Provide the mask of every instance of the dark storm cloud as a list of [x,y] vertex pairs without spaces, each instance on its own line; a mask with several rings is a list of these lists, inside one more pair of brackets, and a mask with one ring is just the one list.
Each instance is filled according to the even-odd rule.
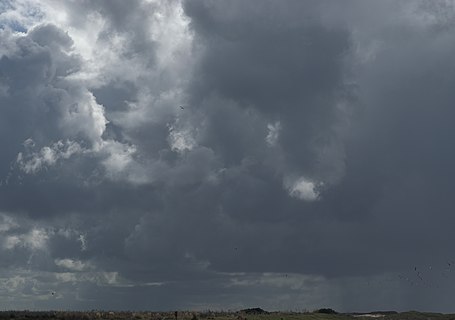
[[[235,2],[215,5],[211,2],[185,2],[185,13],[192,18],[190,26],[196,31],[196,40],[200,41],[202,56],[193,80],[192,93],[196,104],[209,93],[218,94],[224,98],[231,99],[243,107],[251,107],[260,112],[268,122],[280,121],[282,130],[278,141],[284,153],[285,164],[292,170],[300,171],[313,179],[336,180],[341,173],[337,163],[330,173],[320,172],[329,168],[318,168],[326,159],[319,159],[322,148],[338,144],[336,126],[344,116],[337,108],[342,98],[345,85],[343,81],[343,59],[349,47],[349,32],[343,28],[334,29],[318,20],[322,5],[311,2],[291,2],[285,6],[280,6],[272,2],[264,2],[259,9],[255,2],[242,6]],[[218,149],[225,144],[229,146],[230,140],[220,140],[213,143]],[[219,136],[222,129],[217,126],[217,131],[212,134]],[[241,159],[249,151],[236,155]],[[230,154],[232,150],[227,148],[226,154]],[[260,143],[258,138],[253,144]]]
[[[374,2],[374,11],[361,0],[342,4],[322,1],[263,1],[107,2],[44,2],[36,14],[21,19],[31,26],[27,33],[17,33],[8,26],[1,30],[0,87],[0,268],[0,296],[16,295],[17,299],[4,304],[10,307],[60,308],[62,303],[83,309],[243,308],[252,304],[275,309],[312,308],[330,306],[341,310],[368,309],[431,309],[450,311],[450,301],[442,299],[453,287],[451,242],[454,203],[451,196],[453,151],[450,146],[453,93],[451,80],[454,51],[449,5],[444,9],[430,2]],[[30,12],[25,4],[8,17]],[[58,299],[50,300],[48,291],[57,291]],[[51,10],[67,13],[54,19]]]
[[[290,13],[282,22],[269,3],[257,8],[209,2],[186,2],[185,8],[200,44],[202,53],[192,89],[198,102],[209,94],[216,94],[241,106],[259,111],[269,122],[278,113],[282,131],[278,140],[286,168],[298,168],[311,177],[330,179],[336,171],[338,184],[327,188],[320,203],[291,205],[292,199],[279,199],[279,191],[257,197],[261,185],[242,183],[240,188],[253,191],[256,197],[243,190],[228,202],[221,202],[224,210],[235,219],[244,212],[263,222],[270,216],[280,215],[295,223],[286,233],[266,232],[268,239],[261,239],[267,255],[260,254],[261,245],[257,244],[251,260],[246,259],[243,268],[276,270],[290,268],[305,272],[332,275],[374,274],[379,272],[399,272],[408,268],[410,264],[427,264],[433,262],[443,266],[445,259],[450,259],[450,233],[447,220],[453,206],[449,186],[453,176],[449,170],[453,154],[447,146],[451,132],[449,104],[453,101],[450,86],[450,72],[441,70],[451,61],[451,46],[446,44],[447,30],[424,25],[419,14],[426,14],[419,6],[408,8],[388,4],[381,8],[410,10],[401,14],[416,15],[392,26],[370,25],[379,44],[375,57],[361,66],[352,59],[359,45],[349,32],[362,27],[344,22],[335,30],[317,19],[306,21],[302,17],[300,29]],[[246,143],[220,133],[225,127],[227,134],[236,134],[239,130],[229,130],[245,118],[239,110],[239,121],[226,116],[220,111],[223,121],[209,136],[216,148],[233,158],[232,149],[238,162],[245,158],[256,156],[258,139],[249,147],[235,148]],[[347,93],[343,72],[354,73],[356,91]],[[354,121],[349,137],[344,137],[346,117],[348,122]],[[296,35],[306,35],[307,44],[292,33],[292,27],[299,31]],[[260,175],[258,180],[269,186],[275,183]],[[238,181],[244,181],[253,174],[247,169]],[[285,240],[289,236],[289,242],[275,246],[272,239]],[[248,210],[241,210],[242,199],[250,202]],[[293,12],[305,11],[298,6],[289,5]],[[261,205],[271,197],[274,205]],[[253,243],[254,233],[249,240],[243,239],[242,243]],[[339,109],[339,104],[347,105],[348,110]],[[268,164],[260,157],[259,166]],[[306,74],[305,66],[313,70]],[[307,214],[292,216],[297,212]]]
[[[408,259],[422,262],[430,260],[442,261],[451,255],[448,243],[452,240],[446,224],[453,207],[449,186],[453,176],[450,163],[455,155],[447,146],[452,133],[452,127],[447,119],[451,117],[452,112],[450,106],[454,97],[450,88],[450,68],[453,46],[444,40],[449,35],[450,31],[416,26],[415,29],[402,29],[400,33],[383,35],[384,46],[380,49],[374,62],[363,69],[359,78],[361,85],[363,98],[367,104],[362,124],[352,132],[357,136],[353,139],[351,154],[356,168],[351,177],[359,176],[365,172],[370,173],[359,180],[367,178],[380,188],[378,194],[363,214],[375,219],[378,224],[384,227],[389,226],[388,234],[394,241],[386,240],[377,244],[383,248],[389,247],[394,256],[405,255]],[[402,242],[402,247],[394,248],[393,242]],[[420,248],[418,252],[413,253],[412,247]],[[401,233],[406,229],[405,236]],[[359,185],[356,189],[364,188]]]

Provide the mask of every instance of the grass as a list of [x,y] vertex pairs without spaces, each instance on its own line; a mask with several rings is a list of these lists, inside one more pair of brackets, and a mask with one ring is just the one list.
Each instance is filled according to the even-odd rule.
[[[59,311],[43,311],[39,312],[29,311],[0,311],[0,319],[28,320],[35,319],[74,320],[78,319],[85,320],[97,319],[124,320],[128,319],[135,320],[175,320],[175,316],[174,312],[117,312],[99,311],[81,312]],[[266,314],[247,314],[240,312],[179,312],[177,320],[375,320],[377,319],[360,315],[342,314],[325,314],[313,312],[300,313],[292,312],[274,312]],[[377,320],[455,320],[455,314],[447,314],[410,311],[406,312],[385,315]]]

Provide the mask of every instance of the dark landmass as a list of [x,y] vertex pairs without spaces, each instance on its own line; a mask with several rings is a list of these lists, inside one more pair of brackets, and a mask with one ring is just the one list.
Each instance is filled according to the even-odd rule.
[[331,309],[326,308],[317,310],[313,312],[268,312],[260,308],[250,308],[237,311],[228,312],[212,311],[196,312],[188,311],[168,312],[143,312],[121,311],[29,311],[0,311],[0,319],[28,320],[35,319],[78,320],[104,319],[117,320],[139,320],[143,319],[154,320],[371,320],[371,318],[382,318],[379,320],[455,320],[455,314],[450,314],[419,312],[413,311],[400,313],[393,311],[376,311],[365,313],[338,313]]
[[240,311],[240,313],[244,313],[248,315],[248,314],[251,315],[268,314],[270,313],[266,311],[261,308],[247,308],[249,309],[244,309]]
[[317,313],[332,314],[336,314],[338,313],[334,310],[330,308],[323,308],[321,309],[320,309],[316,311]]

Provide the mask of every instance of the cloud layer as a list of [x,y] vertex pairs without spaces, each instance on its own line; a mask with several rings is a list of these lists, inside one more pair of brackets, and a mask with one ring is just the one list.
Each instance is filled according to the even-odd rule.
[[17,0],[0,3],[0,247],[0,307],[8,309],[222,309],[260,306],[268,309],[297,310],[330,307],[343,311],[379,309],[454,311],[449,293],[454,289],[452,213],[455,205],[452,194],[454,152],[451,147],[454,94],[452,84],[454,5],[451,1],[377,2],[350,1],[339,4],[332,1],[145,1],[47,1]]

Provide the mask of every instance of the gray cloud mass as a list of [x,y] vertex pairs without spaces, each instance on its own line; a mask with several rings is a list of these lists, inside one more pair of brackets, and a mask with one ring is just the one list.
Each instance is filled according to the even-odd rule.
[[0,309],[234,309],[256,306],[271,310],[299,310],[329,307],[342,311],[389,309],[454,312],[450,294],[455,289],[453,214],[455,207],[453,189],[455,152],[450,141],[454,135],[453,86],[455,46],[452,40],[454,11],[453,1],[265,1],[154,0],[122,1],[53,1],[16,0],[0,2]]

